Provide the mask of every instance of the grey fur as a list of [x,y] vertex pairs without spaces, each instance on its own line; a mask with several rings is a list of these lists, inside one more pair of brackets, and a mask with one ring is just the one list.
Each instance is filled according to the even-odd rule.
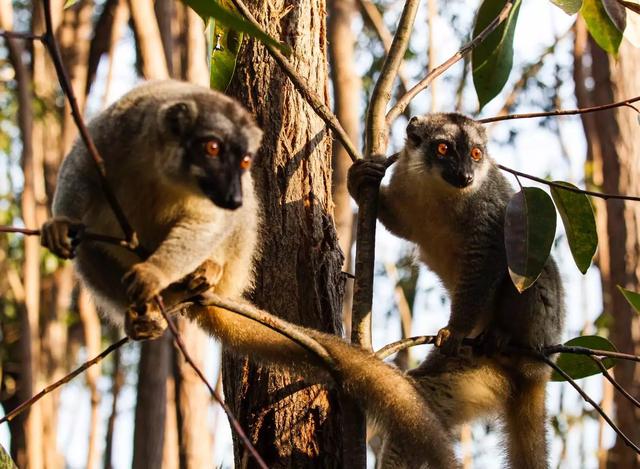
[[[425,399],[443,427],[453,436],[456,426],[480,417],[502,417],[504,421],[510,465],[515,468],[546,468],[548,464],[545,431],[544,390],[550,374],[547,365],[522,357],[507,357],[500,355],[463,357],[457,354],[461,340],[466,337],[478,337],[481,333],[489,351],[498,349],[507,341],[535,348],[557,343],[561,336],[564,320],[563,289],[555,262],[550,257],[536,284],[520,295],[509,278],[504,243],[504,222],[506,207],[514,192],[494,162],[486,153],[487,139],[482,125],[460,114],[434,114],[413,118],[407,129],[407,140],[388,185],[380,190],[379,219],[393,233],[416,244],[420,259],[439,276],[452,301],[450,322],[440,333],[446,332],[448,337],[441,350],[434,350],[420,366],[408,373],[419,383]],[[364,177],[372,177],[371,163],[362,163],[354,166],[350,175],[350,191],[358,203],[359,187]],[[389,442],[380,467],[398,467],[403,454]],[[473,182],[465,187],[455,187],[465,174],[473,174]],[[473,146],[483,151],[483,157],[478,163],[469,156]],[[437,144],[445,142],[450,152],[445,156],[437,154]],[[452,448],[452,438],[440,443]]]
[[[243,205],[235,210],[220,209],[200,188],[197,177],[207,177],[206,170],[187,162],[188,151],[193,151],[195,138],[212,135],[244,154],[223,156],[237,158],[258,151],[262,133],[248,112],[232,99],[210,89],[178,81],[152,81],[135,88],[91,121],[89,130],[105,163],[108,181],[145,250],[152,254],[143,262],[123,247],[84,240],[78,247],[74,265],[80,277],[91,292],[99,309],[116,323],[121,325],[125,312],[132,302],[121,282],[126,273],[129,286],[138,284],[141,292],[133,300],[144,301],[185,277],[207,260],[223,268],[216,290],[222,295],[236,297],[252,285],[253,277],[252,261],[256,251],[259,215],[251,174],[247,170],[241,177]],[[62,165],[53,204],[53,221],[45,224],[44,231],[50,234],[43,242],[66,258],[73,254],[63,223],[80,222],[93,232],[122,237],[122,232],[103,194],[97,172],[84,144],[78,139]],[[233,161],[230,172],[241,175],[240,169]]]

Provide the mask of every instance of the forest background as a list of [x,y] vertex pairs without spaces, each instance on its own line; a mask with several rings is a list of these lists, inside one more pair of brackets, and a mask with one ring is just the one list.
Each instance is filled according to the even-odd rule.
[[[233,454],[227,421],[167,337],[157,342],[127,345],[71,383],[45,397],[20,418],[0,427],[0,440],[21,467],[211,467],[211,463],[232,466]],[[582,16],[570,16],[549,2],[523,2],[515,34],[513,69],[503,91],[478,114],[478,102],[471,79],[470,62],[463,59],[412,102],[409,110],[393,125],[389,154],[401,147],[406,116],[432,111],[459,111],[481,117],[596,105],[634,97],[640,89],[639,53],[624,39],[614,60],[588,36]],[[208,85],[207,50],[202,20],[180,2],[170,0],[144,1],[79,1],[65,9],[60,1],[51,2],[57,36],[79,105],[88,119],[143,79],[176,77]],[[70,266],[40,249],[38,239],[9,235],[0,237],[0,294],[2,379],[0,397],[5,412],[119,338],[120,334],[101,321],[86,294],[76,286]],[[42,45],[13,39],[0,49],[0,224],[38,227],[47,217],[58,166],[78,133],[57,83],[53,66]],[[640,156],[636,110],[625,107],[607,113],[491,123],[490,153],[500,162],[529,174],[570,181],[579,186],[619,193],[640,194],[636,175]],[[610,338],[622,352],[640,353],[639,319],[615,290],[616,284],[638,291],[638,203],[608,205],[594,200],[600,245],[595,265],[583,277],[573,264],[561,223],[553,250],[563,269],[569,310],[566,338],[593,333]],[[330,78],[320,76],[315,84],[327,92],[342,123],[354,142],[361,142],[365,109],[404,2],[335,0],[326,2]],[[377,246],[373,330],[374,349],[405,336],[433,333],[447,321],[449,303],[434,276],[414,263],[410,248],[381,230]],[[597,467],[625,460],[625,448],[591,408],[565,384],[551,384],[552,462],[557,467]],[[402,93],[469,40],[478,6],[467,1],[422,1],[396,92]],[[346,193],[344,173],[350,162],[334,141],[333,198],[338,239],[344,252],[352,253],[354,208]],[[638,411],[617,398],[608,382],[598,375],[580,383],[634,441],[640,441]],[[467,467],[498,467],[499,459],[494,425],[464,427],[460,452]],[[219,346],[191,324],[180,322],[180,332],[210,381],[221,386]],[[2,1],[1,29],[38,32],[44,30],[41,2]],[[33,86],[30,145],[22,138],[18,86],[21,72]],[[637,367],[622,363],[614,372],[619,382],[637,398],[640,393]],[[396,355],[397,366],[411,367],[427,352],[425,347]],[[275,2],[283,15],[304,7]],[[313,7],[324,13],[324,2],[316,1]],[[31,160],[25,161],[25,146],[30,146]],[[353,272],[349,258],[343,270]]]

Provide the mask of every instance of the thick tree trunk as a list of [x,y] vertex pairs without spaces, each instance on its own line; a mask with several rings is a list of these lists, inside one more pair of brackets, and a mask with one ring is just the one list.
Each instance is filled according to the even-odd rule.
[[[636,203],[610,200],[605,203],[606,216],[598,216],[600,243],[599,265],[603,280],[603,292],[605,311],[614,316],[614,324],[610,337],[618,349],[627,353],[640,354],[640,317],[634,313],[617,289],[617,285],[636,291],[640,290],[640,206]],[[637,177],[640,160],[640,141],[637,136],[638,130],[637,115],[627,108],[622,107],[597,114],[594,123],[591,117],[584,120],[589,149],[595,171],[594,175],[602,177],[602,191],[611,193],[640,194],[640,182]],[[583,96],[582,100],[588,99],[596,105],[624,99],[635,95],[640,87],[640,52],[625,41],[621,44],[619,57],[614,60],[609,58],[591,39],[588,47],[592,60],[591,73],[594,85],[588,96]],[[633,441],[640,441],[640,410],[619,393],[615,394],[616,420],[622,431]],[[622,361],[616,365],[615,374],[620,384],[635,397],[640,397],[640,366],[632,362]],[[640,458],[618,438],[608,457],[608,466],[614,468],[640,468]]]
[[[342,293],[341,267],[342,260],[331,215],[331,144],[327,128],[295,90],[261,44],[248,40],[240,51],[235,78],[229,90],[254,112],[266,134],[253,171],[256,182],[256,190],[263,204],[262,258],[257,267],[257,280],[253,299],[257,305],[290,321],[321,330],[335,332],[339,331]],[[335,393],[324,386],[304,382],[297,376],[238,357],[227,354],[224,360],[224,388],[230,406],[269,467],[341,467],[341,421]],[[269,33],[290,44],[295,52],[291,59],[297,71],[317,93],[327,101],[327,80],[324,0],[270,1],[250,0],[247,4],[257,19]],[[235,451],[236,467],[255,466],[236,439]]]

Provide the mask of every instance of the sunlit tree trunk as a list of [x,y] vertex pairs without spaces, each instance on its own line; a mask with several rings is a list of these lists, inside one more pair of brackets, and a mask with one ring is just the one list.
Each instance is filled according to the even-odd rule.
[[[340,327],[342,288],[341,270],[342,262],[332,217],[330,135],[324,124],[296,91],[262,45],[251,40],[245,42],[239,54],[235,78],[230,87],[230,93],[240,99],[255,115],[265,134],[253,171],[257,193],[261,199],[264,224],[262,232],[262,257],[257,266],[257,280],[253,299],[258,306],[296,323],[335,333]],[[323,386],[302,381],[300,377],[229,354],[224,358],[223,377],[226,397],[233,411],[269,467],[341,467],[341,421],[335,393]],[[250,0],[246,3],[263,27],[271,34],[292,46],[294,68],[327,103],[327,78],[324,0],[302,0],[298,2]],[[236,439],[235,450],[236,467],[255,466]]]
[[[607,211],[598,215],[600,249],[598,261],[603,280],[604,309],[614,317],[611,339],[619,350],[634,354],[640,354],[640,317],[634,313],[617,289],[618,285],[634,291],[640,290],[640,206],[633,202],[626,203],[618,200],[609,200],[599,206]],[[624,106],[613,110],[600,113],[594,118],[583,118],[592,163],[594,182],[601,184],[603,192],[630,194],[640,194],[640,182],[637,177],[640,167],[640,143],[638,136],[637,114]],[[640,85],[640,52],[625,41],[621,44],[619,56],[614,60],[608,56],[590,39],[584,52],[590,53],[591,61],[590,75],[593,80],[593,86],[590,90],[578,83],[577,90],[581,91],[578,98],[596,105],[621,100],[636,95]],[[640,441],[640,411],[620,393],[615,394],[616,420],[622,431],[633,441]],[[640,366],[633,362],[620,361],[616,366],[615,375],[620,384],[635,397],[640,397]],[[640,458],[618,438],[614,447],[609,451],[607,464],[612,468],[640,468]],[[579,60],[576,65],[584,67],[584,62]]]

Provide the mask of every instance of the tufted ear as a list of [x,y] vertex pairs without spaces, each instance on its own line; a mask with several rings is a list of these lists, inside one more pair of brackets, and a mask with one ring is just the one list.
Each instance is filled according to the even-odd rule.
[[421,145],[422,138],[419,132],[419,127],[420,121],[419,117],[415,116],[410,119],[406,129],[406,134],[409,141],[415,146]]
[[181,137],[188,133],[194,126],[198,115],[198,110],[195,101],[191,100],[181,100],[164,103],[160,108],[158,119],[158,123],[161,128],[167,130],[177,137]]

